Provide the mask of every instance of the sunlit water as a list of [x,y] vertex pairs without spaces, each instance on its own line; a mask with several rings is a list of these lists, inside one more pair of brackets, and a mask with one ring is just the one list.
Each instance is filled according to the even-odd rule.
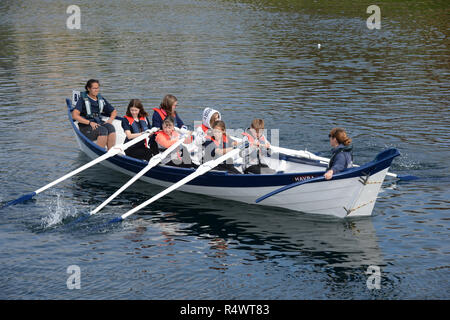
[[[103,95],[123,114],[130,98],[140,98],[147,109],[158,105],[165,94],[172,93],[179,98],[179,114],[188,125],[199,119],[204,105],[219,108],[229,128],[245,128],[256,115],[265,119],[267,128],[280,129],[280,146],[307,149],[329,157],[328,132],[333,126],[344,126],[354,141],[355,162],[364,164],[386,147],[397,147],[402,155],[393,162],[392,172],[417,176],[421,179],[405,183],[386,179],[371,218],[340,220],[174,192],[119,225],[105,228],[97,227],[149,198],[161,189],[138,182],[97,215],[74,226],[70,222],[93,209],[127,181],[127,177],[98,165],[37,196],[33,201],[2,210],[0,217],[0,299],[103,299],[410,299],[449,298],[450,253],[449,238],[450,177],[449,172],[449,93],[448,1],[380,2],[382,21],[381,30],[368,30],[366,6],[349,1],[330,1],[303,5],[296,1],[197,1],[179,0],[167,2],[79,1],[82,19],[81,30],[67,30],[67,1],[0,2],[0,203],[34,190],[89,161],[79,150],[68,121],[64,99],[91,78],[100,78]],[[81,290],[69,290],[66,284],[70,264],[81,267]],[[381,267],[380,289],[368,290],[366,270],[371,265]]]

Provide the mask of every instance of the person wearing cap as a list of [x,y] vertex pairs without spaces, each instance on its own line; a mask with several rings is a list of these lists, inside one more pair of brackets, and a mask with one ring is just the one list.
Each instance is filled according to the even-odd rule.
[[200,126],[196,127],[193,133],[193,142],[186,146],[191,156],[192,162],[200,166],[203,156],[203,147],[202,147],[205,142],[208,135],[212,137],[212,126],[216,121],[221,120],[221,114],[219,111],[212,108],[207,107],[203,110],[202,119],[202,123]]

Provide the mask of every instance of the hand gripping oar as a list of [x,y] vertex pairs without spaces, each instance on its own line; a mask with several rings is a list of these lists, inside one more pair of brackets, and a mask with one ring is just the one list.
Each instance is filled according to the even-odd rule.
[[151,158],[149,162],[146,167],[145,167],[131,179],[100,205],[89,213],[88,213],[78,219],[73,223],[77,223],[85,220],[92,215],[93,215],[100,211],[104,207],[111,201],[142,176],[147,172],[158,164],[169,155],[178,147],[182,144],[185,138],[183,135],[181,139],[180,139],[161,154],[158,154]]
[[[301,150],[292,150],[278,147],[274,147],[274,152],[278,148],[278,152],[306,158],[320,161],[321,163],[328,164],[330,160],[330,159],[322,157],[320,157],[310,152]],[[387,171],[386,175],[404,181],[419,179],[417,176],[409,175],[399,175],[394,173],[388,172]],[[359,167],[359,165],[353,164],[354,167]]]
[[147,138],[151,134],[160,129],[158,128],[154,128],[150,130],[147,130],[144,134],[124,144],[117,145],[111,148],[108,152],[77,169],[54,181],[38,189],[33,192],[26,194],[14,200],[10,201],[1,207],[0,209],[13,205],[24,202],[31,199],[38,194],[57,184],[78,173],[87,169],[104,160],[116,155],[125,150],[131,146]]
[[[275,146],[271,146],[271,149],[276,152],[294,156],[319,161],[324,164],[328,164],[330,160],[330,159],[322,157],[320,157],[308,151],[304,150],[294,150]],[[417,176],[409,175],[399,175],[394,173],[388,172],[387,171],[386,175],[404,181],[419,179]],[[237,141],[241,140],[241,139],[233,137],[233,139],[237,140]],[[358,167],[358,165],[354,164],[355,167]]]
[[227,159],[233,157],[241,151],[239,147],[214,160],[209,161],[199,166],[196,171],[166,189],[143,203],[119,217],[116,218],[109,221],[109,223],[121,222],[129,216],[169,193],[196,178],[202,175],[211,170]]

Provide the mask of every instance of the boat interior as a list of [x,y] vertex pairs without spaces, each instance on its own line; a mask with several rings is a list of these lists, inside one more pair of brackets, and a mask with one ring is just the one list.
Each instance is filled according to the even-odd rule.
[[[276,174],[315,172],[324,172],[327,166],[319,161],[275,152],[269,152],[263,157],[262,162],[268,165],[268,167],[276,171]],[[113,122],[116,132],[116,145],[124,143],[126,136],[121,125],[121,118],[117,117]],[[237,155],[233,160],[234,167],[240,172],[243,173],[243,158]],[[108,118],[103,117],[103,120],[107,120]],[[74,123],[78,126],[77,122]]]

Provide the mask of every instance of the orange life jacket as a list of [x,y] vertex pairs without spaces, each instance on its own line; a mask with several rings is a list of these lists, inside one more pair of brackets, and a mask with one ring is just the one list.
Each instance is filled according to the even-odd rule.
[[[245,132],[241,134],[245,136],[249,139],[250,144],[254,144],[256,139],[250,134],[246,132]],[[265,144],[266,142],[265,138],[266,137],[262,136],[258,139],[258,142]]]
[[[159,150],[162,151],[168,148],[164,146],[159,143],[158,142],[158,136],[162,136],[164,140],[170,141],[171,139],[171,137],[166,133],[162,130],[160,130],[155,133],[155,141],[157,142]],[[182,159],[179,149],[176,153],[177,157],[180,159]],[[179,134],[175,131],[174,132],[174,133],[178,138]]]

